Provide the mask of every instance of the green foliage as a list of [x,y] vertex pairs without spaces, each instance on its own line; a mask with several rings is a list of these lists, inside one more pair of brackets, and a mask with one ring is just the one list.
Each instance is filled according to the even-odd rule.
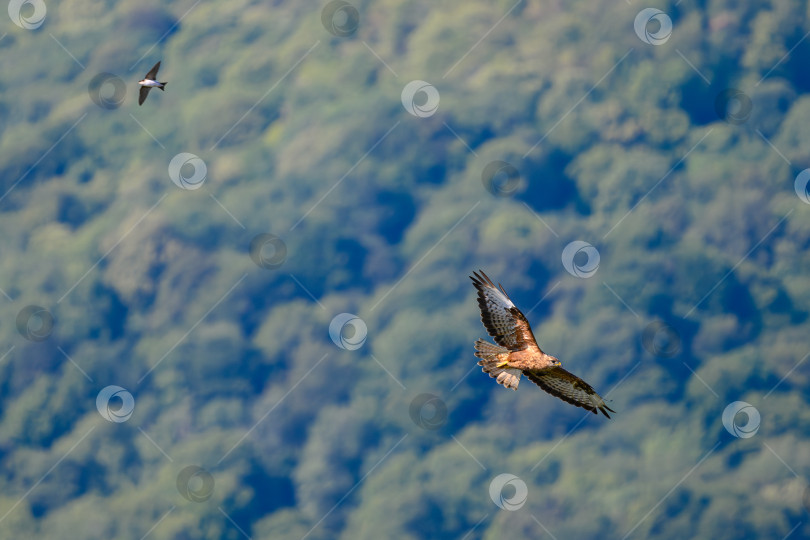
[[[76,0],[49,4],[44,27],[28,32],[7,21],[0,29],[0,276],[0,536],[7,538],[305,538],[655,538],[796,538],[810,536],[803,499],[810,469],[808,314],[810,310],[810,209],[794,194],[794,178],[809,165],[808,6],[798,1],[652,3],[673,17],[673,35],[662,47],[642,43],[632,31],[639,5],[592,2],[353,2],[361,18],[356,35],[335,37],[320,24],[325,2],[186,2],[170,6]],[[617,412],[609,422],[546,395],[524,378],[518,392],[504,391],[476,367],[471,343],[484,335],[468,274],[481,268],[502,284],[532,323],[541,347],[604,394]],[[573,239],[591,242],[602,258],[596,275],[582,280],[564,271],[559,255]],[[400,103],[403,86],[417,78],[434,84],[442,96],[436,115],[416,119]],[[168,177],[168,163],[179,152],[196,153],[208,166],[204,187],[181,191]],[[500,473],[516,474],[528,487],[527,504],[515,513],[499,509],[489,497],[490,481]],[[761,412],[760,430],[751,438],[734,438],[722,425],[723,410],[732,401],[747,401]],[[96,410],[96,395],[109,384],[131,391],[136,409],[126,423],[107,422]],[[356,313],[368,327],[368,339],[357,351],[338,348],[329,336],[329,323],[339,313]],[[27,305],[43,305],[56,319],[52,334],[42,342],[27,341],[16,329],[16,316]],[[119,76],[127,88],[122,107],[102,110],[87,95],[91,79],[103,71]],[[261,233],[277,234],[288,248],[285,262],[277,269],[259,268],[248,255],[252,238]],[[481,172],[495,159],[515,165],[521,180],[511,196],[497,197],[485,189]],[[177,490],[177,477],[186,465],[200,465],[215,479],[210,498],[192,503]],[[730,87],[743,90],[753,107],[744,122],[725,121],[716,110],[717,97]],[[678,337],[674,354],[655,354],[641,337],[652,321],[666,322]],[[136,81],[158,59],[168,87],[138,107]],[[412,400],[428,392],[443,405],[433,430],[413,421]]]

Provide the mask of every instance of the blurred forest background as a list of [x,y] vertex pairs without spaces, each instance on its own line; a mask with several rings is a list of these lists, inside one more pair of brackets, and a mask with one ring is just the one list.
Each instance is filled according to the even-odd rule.
[[[427,538],[809,538],[810,342],[810,208],[800,172],[810,166],[810,7],[799,1],[568,2],[553,0],[270,2],[47,0],[19,6],[23,24],[46,5],[44,23],[28,30],[6,17],[0,25],[0,215],[0,537],[52,539]],[[501,388],[475,365],[472,342],[485,335],[468,275],[479,268],[501,283],[530,320],[542,347],[612,400],[613,420],[594,416],[547,395],[524,378],[517,393]],[[180,189],[168,174],[171,159],[184,151],[200,157],[207,175],[200,189]],[[594,275],[580,278],[563,266],[562,249],[578,239],[595,247],[601,259]],[[501,509],[489,494],[493,479],[504,472],[519,477],[501,495],[515,501],[522,481],[528,493],[518,510]],[[402,90],[414,79],[434,85],[439,108],[414,98],[420,118],[404,108]],[[167,89],[137,106],[138,81],[158,59]],[[750,431],[737,438],[723,425],[723,411],[736,400],[752,406],[734,420]],[[633,21],[648,6],[664,12],[638,33]],[[329,324],[343,312],[357,319],[332,340]],[[100,415],[99,392],[113,384],[117,396]],[[485,169],[495,160],[510,164],[490,183]],[[259,251],[262,233],[282,239]],[[580,253],[568,267],[586,265]]]

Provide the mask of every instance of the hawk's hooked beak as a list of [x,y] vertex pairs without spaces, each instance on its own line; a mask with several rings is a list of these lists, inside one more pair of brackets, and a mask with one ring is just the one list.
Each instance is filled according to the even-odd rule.
[[554,366],[558,367],[562,365],[561,361],[560,361],[556,358],[554,358],[553,362],[553,366]]

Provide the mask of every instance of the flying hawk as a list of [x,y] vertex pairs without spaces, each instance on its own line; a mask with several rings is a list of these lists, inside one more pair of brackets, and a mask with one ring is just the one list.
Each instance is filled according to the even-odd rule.
[[469,276],[478,292],[478,301],[484,326],[497,345],[478,339],[474,344],[476,351],[475,356],[481,359],[477,364],[501,385],[517,390],[521,374],[525,374],[529,379],[548,393],[576,406],[589,410],[595,414],[599,411],[609,418],[608,411],[615,413],[589,384],[562,368],[558,359],[543,352],[538,346],[526,317],[512,302],[501,285],[499,290],[484,272]]
[[141,86],[139,94],[139,105],[142,105],[147,97],[151,88],[158,88],[163,91],[168,82],[157,82],[157,73],[161,63],[159,60],[146,75],[145,78],[137,83]]

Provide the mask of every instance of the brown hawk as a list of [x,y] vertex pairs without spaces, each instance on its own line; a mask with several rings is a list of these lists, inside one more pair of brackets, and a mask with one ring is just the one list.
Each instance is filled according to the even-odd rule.
[[501,285],[499,290],[484,272],[469,276],[478,292],[478,301],[484,326],[497,345],[479,339],[475,343],[475,356],[481,359],[477,364],[501,385],[516,390],[522,373],[549,394],[576,406],[589,410],[595,414],[599,411],[609,418],[608,411],[615,413],[589,384],[561,367],[561,363],[556,357],[546,354],[539,348],[526,317],[512,302]]

